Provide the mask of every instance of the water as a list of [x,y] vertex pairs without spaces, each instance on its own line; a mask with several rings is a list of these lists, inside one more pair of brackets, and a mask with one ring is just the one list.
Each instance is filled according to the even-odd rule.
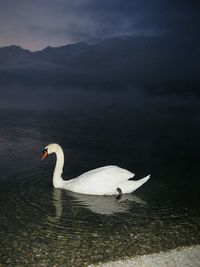
[[[83,97],[76,109],[76,99],[71,97],[73,103],[60,108],[20,110],[2,109],[0,113],[0,150],[1,156],[0,169],[1,173],[0,180],[0,238],[1,242],[0,255],[0,263],[6,266],[84,266],[101,261],[115,260],[126,257],[167,250],[182,246],[200,243],[200,209],[199,205],[200,193],[198,168],[199,164],[199,110],[196,100],[192,99],[183,100],[172,96],[158,98],[150,96],[135,101],[129,91],[112,97],[103,92],[93,101]],[[88,196],[52,188],[52,174],[56,158],[52,156],[43,161],[40,160],[40,152],[50,142],[57,142],[61,144],[65,153],[66,162],[64,170],[64,178],[68,179],[90,169],[105,165],[115,164],[135,172],[138,179],[150,173],[152,178],[133,194],[123,195],[121,199],[111,196]]]

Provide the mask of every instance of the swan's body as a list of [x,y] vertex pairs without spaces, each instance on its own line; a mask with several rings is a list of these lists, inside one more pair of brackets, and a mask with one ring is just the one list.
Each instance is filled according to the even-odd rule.
[[150,177],[150,175],[142,179],[135,181],[130,178],[135,177],[133,173],[125,169],[123,169],[117,166],[108,166],[97,168],[82,174],[76,178],[69,180],[70,181],[63,180],[61,176],[62,174],[64,163],[64,154],[62,148],[57,144],[50,144],[45,148],[43,158],[45,158],[48,154],[55,153],[57,158],[54,172],[53,177],[53,184],[55,188],[60,188],[68,190],[73,192],[85,194],[96,195],[115,195],[123,193],[130,193],[134,191],[146,182]]

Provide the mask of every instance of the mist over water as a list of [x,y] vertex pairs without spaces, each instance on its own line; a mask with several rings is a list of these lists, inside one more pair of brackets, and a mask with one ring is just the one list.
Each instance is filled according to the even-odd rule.
[[[167,250],[180,246],[199,244],[200,237],[199,178],[198,170],[200,145],[199,141],[200,127],[198,98],[191,94],[181,94],[152,93],[147,90],[135,87],[113,88],[108,89],[63,87],[48,88],[30,87],[7,87],[0,101],[0,151],[1,155],[0,168],[1,173],[0,180],[0,239],[2,245],[0,251],[0,263],[10,266],[22,265],[27,266],[50,266],[54,264],[68,266],[85,266],[90,263]],[[114,197],[101,197],[80,195],[61,190],[54,190],[52,183],[52,177],[55,160],[53,156],[44,161],[40,161],[40,154],[43,148],[52,141],[58,143],[64,148],[65,158],[64,179],[69,179],[91,169],[105,165],[115,164],[134,172],[138,178],[151,173],[151,179],[135,193],[124,196],[119,200]],[[6,98],[14,100],[7,105]]]

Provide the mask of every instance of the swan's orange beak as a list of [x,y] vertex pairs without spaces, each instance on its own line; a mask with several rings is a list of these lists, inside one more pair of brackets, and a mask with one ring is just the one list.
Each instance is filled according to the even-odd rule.
[[41,160],[45,159],[48,155],[47,149],[44,149],[42,153],[42,155]]

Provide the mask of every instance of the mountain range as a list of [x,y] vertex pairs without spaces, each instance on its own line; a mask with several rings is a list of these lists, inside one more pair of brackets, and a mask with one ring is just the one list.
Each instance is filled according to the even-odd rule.
[[195,40],[189,37],[185,38],[169,33],[152,36],[132,36],[106,39],[94,44],[88,44],[84,42],[75,43],[59,47],[47,47],[40,51],[32,52],[19,46],[9,46],[0,48],[0,82],[5,85],[11,84],[34,85],[58,86],[73,85],[78,86],[115,87],[117,88],[125,85],[129,86],[134,85],[141,86],[155,91],[161,90],[165,91],[171,89],[184,91],[190,89],[196,91],[200,84],[199,68],[200,56],[200,44],[199,37]]

